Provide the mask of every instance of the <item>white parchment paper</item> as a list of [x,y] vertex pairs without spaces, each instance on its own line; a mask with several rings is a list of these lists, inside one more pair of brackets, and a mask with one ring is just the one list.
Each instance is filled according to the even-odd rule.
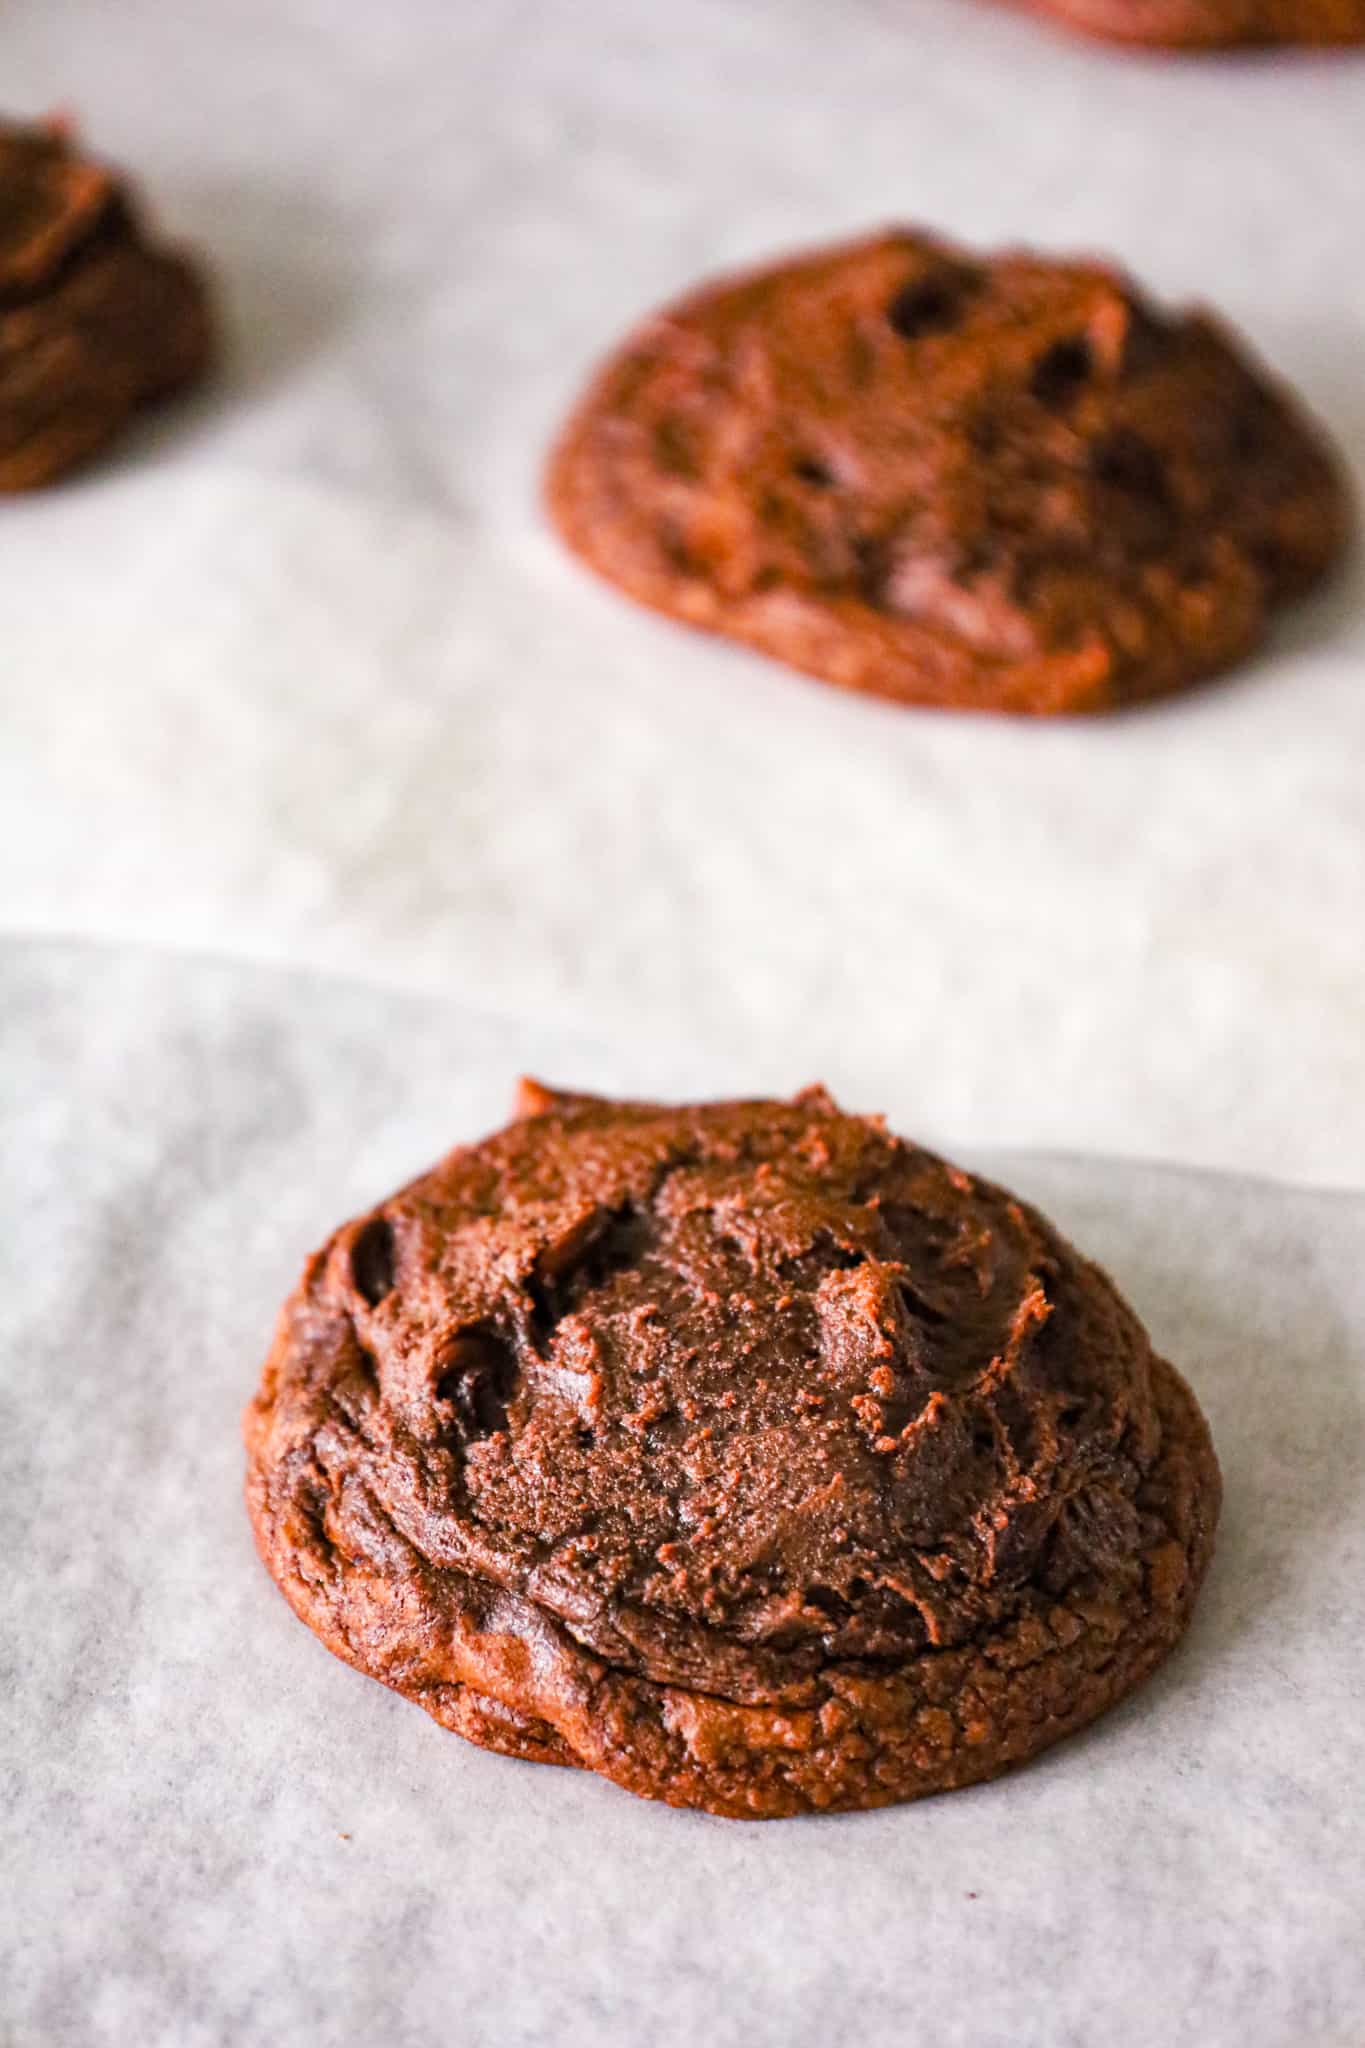
[[1344,2048],[1365,2013],[1359,1727],[1365,1676],[1364,1198],[1169,1169],[1016,1154],[980,1161],[1036,1199],[1111,1269],[1207,1406],[1228,1484],[1219,1553],[1188,1644],[1150,1685],[1092,1730],[1010,1780],[880,1815],[754,1826],[668,1812],[587,1777],[485,1756],[330,1657],[291,1616],[254,1557],[241,1500],[237,1417],[302,1254],[344,1213],[377,1197],[444,1146],[502,1121],[513,1071],[526,1064],[570,1083],[694,1090],[714,1078],[702,1065],[339,982],[105,948],[8,942],[0,950],[0,1147],[19,1172],[0,1243],[0,1486],[7,1546],[0,1581],[0,1715],[6,1775],[0,1916],[0,2037],[9,2048],[226,2048],[305,2041],[326,2048],[711,2042],[717,2048],[1155,2048]]
[[1177,61],[1088,47],[988,0],[589,0],[347,0],[11,0],[0,22],[0,86],[17,112],[74,106],[96,144],[141,170],[169,225],[199,241],[217,268],[230,345],[220,386],[79,484],[0,512],[0,924],[227,950],[570,1019],[617,1044],[654,1036],[742,1064],[749,1087],[781,1087],[814,1071],[870,1102],[913,1088],[915,1114],[973,1142],[1075,1147],[1365,1184],[1365,587],[1358,562],[1234,679],[1195,698],[1101,725],[1036,730],[859,704],[645,617],[574,570],[541,529],[535,485],[546,441],[592,360],[639,314],[711,269],[903,216],[976,241],[1110,252],[1168,298],[1208,297],[1239,323],[1327,419],[1358,475],[1365,467],[1365,58],[1348,55]]

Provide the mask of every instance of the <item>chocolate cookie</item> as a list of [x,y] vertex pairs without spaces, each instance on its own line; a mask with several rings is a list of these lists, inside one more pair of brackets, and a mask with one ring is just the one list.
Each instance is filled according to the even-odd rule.
[[651,320],[605,365],[569,422],[548,469],[548,507],[571,548],[637,599],[695,625],[737,638],[830,682],[907,702],[1036,714],[1100,710],[1174,689],[1223,667],[1258,643],[1272,605],[1305,591],[1339,551],[1348,522],[1345,490],[1331,456],[1292,402],[1207,315],[1166,316],[1110,269],[1017,253],[982,259],[910,231],[888,233],[711,285]]
[[1175,48],[1199,48],[1276,44],[1337,45],[1365,42],[1365,0],[1031,0],[1035,6],[1077,29],[1114,41]]
[[489,1749],[597,1770],[636,1794],[743,1818],[876,1806],[994,1776],[1094,1718],[1148,1674],[1183,1632],[1212,1550],[1220,1477],[1200,1410],[1107,1279],[1026,1205],[810,1091],[791,1103],[739,1102],[678,1109],[562,1095],[525,1083],[517,1122],[444,1162],[334,1237],[305,1267],[246,1418],[249,1508],[262,1557],[297,1613],[332,1650]]
[[0,490],[17,491],[45,484],[84,461],[118,433],[135,409],[189,384],[204,371],[210,351],[210,328],[204,288],[196,271],[183,255],[154,248],[146,240],[129,187],[111,172],[78,156],[61,126],[23,128],[0,125]]

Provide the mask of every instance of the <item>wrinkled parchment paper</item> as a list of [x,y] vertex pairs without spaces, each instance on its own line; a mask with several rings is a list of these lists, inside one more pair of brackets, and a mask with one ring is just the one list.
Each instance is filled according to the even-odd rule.
[[877,1815],[755,1825],[670,1813],[585,1776],[483,1755],[333,1659],[291,1615],[255,1559],[240,1496],[239,1413],[302,1255],[342,1216],[505,1116],[513,1072],[526,1065],[569,1084],[689,1091],[728,1081],[704,1065],[354,984],[101,947],[8,942],[0,950],[0,1147],[18,1190],[0,1238],[0,1486],[7,1546],[0,1581],[0,1715],[6,1778],[0,1921],[0,2039],[13,2048],[226,2048],[305,2041],[319,2048],[711,2043],[716,2048],[1155,2048],[1340,2048],[1358,2037],[1365,2000],[1360,1716],[1365,1687],[1365,1198],[1187,1171],[1035,1155],[970,1156],[1037,1200],[1111,1270],[1207,1406],[1228,1493],[1218,1556],[1187,1645],[1144,1690],[1088,1732],[1008,1781]]

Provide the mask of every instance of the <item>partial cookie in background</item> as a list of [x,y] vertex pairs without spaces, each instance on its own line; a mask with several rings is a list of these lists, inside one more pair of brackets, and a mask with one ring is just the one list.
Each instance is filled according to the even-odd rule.
[[1027,4],[1083,32],[1114,41],[1172,49],[1295,44],[1319,46],[1365,43],[1365,0],[1023,0]]
[[1109,1281],[1027,1206],[811,1091],[795,1100],[666,1108],[563,1095],[526,1083],[518,1118],[342,1229],[311,1261],[287,1306],[247,1425],[249,1506],[261,1555],[298,1615],[336,1652],[478,1744],[524,1758],[591,1768],[641,1796],[750,1819],[883,1805],[992,1777],[1088,1722],[1146,1677],[1182,1635],[1212,1551],[1221,1482],[1203,1416]]
[[1016,253],[978,259],[921,232],[894,231],[706,286],[649,321],[604,365],[567,425],[547,471],[547,503],[563,537],[593,568],[641,601],[688,623],[735,638],[832,683],[909,703],[1036,714],[1099,711],[1174,690],[1228,666],[1262,639],[1273,607],[1306,591],[1340,551],[1349,523],[1347,493],[1333,456],[1290,396],[1207,314],[1166,315],[1110,268]]
[[138,408],[180,390],[204,374],[213,340],[205,289],[198,269],[180,252],[156,248],[146,238],[138,207],[124,180],[78,154],[60,123],[29,128],[0,124],[0,491],[18,491],[46,484],[90,458],[119,432]]

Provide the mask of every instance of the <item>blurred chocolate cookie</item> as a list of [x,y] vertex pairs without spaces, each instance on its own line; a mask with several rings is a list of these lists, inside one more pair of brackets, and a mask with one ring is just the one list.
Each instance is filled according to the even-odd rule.
[[667,1108],[558,1094],[527,1083],[518,1118],[340,1230],[304,1269],[246,1419],[249,1507],[263,1560],[296,1611],[330,1648],[477,1743],[518,1756],[591,1768],[640,1795],[745,1818],[881,1805],[993,1776],[1080,1727],[1142,1680],[1182,1635],[1211,1553],[1221,1487],[1207,1430],[1193,1398],[1105,1277],[1022,1202],[811,1092],[793,1100]]
[[186,386],[203,374],[210,354],[211,328],[204,287],[196,267],[181,253],[158,248],[148,239],[130,189],[120,177],[80,155],[61,126],[0,126],[0,490],[17,491],[48,483],[89,458],[116,435],[136,409]]
[[1339,552],[1349,519],[1337,462],[1290,397],[1206,314],[1164,314],[1112,269],[1019,253],[980,258],[910,230],[826,250],[708,286],[647,322],[604,366],[569,422],[548,469],[548,506],[566,542],[600,573],[649,606],[750,644],[826,681],[910,703],[1038,714],[1102,710],[1178,688],[1233,662],[1261,640],[1273,607],[1309,588]]
[[1339,45],[1365,42],[1365,0],[1030,0],[1034,6],[1074,28],[1112,41],[1151,46],[1191,49],[1282,44]]

